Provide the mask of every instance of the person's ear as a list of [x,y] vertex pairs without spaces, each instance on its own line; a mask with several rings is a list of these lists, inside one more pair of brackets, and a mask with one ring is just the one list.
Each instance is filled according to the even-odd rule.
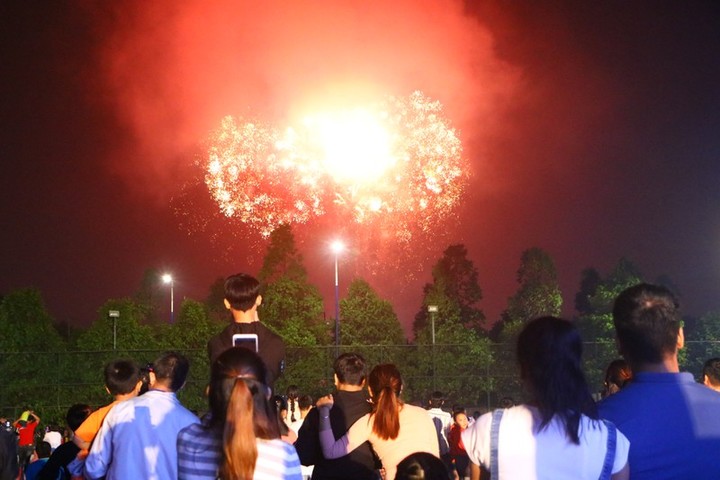
[[683,327],[680,327],[678,332],[677,343],[677,350],[684,348],[684,342],[685,344],[684,336],[684,332]]
[[337,389],[338,387],[340,382],[339,381],[337,374],[333,374],[334,384]]
[[156,383],[157,379],[155,372],[151,371],[148,373],[149,381],[149,386],[151,387]]
[[223,299],[224,304],[226,309],[230,310],[231,309],[231,305],[229,301],[225,298],[226,299]]
[[258,307],[262,304],[262,295],[258,295],[256,299],[255,306]]
[[704,375],[703,378],[703,384],[706,386],[710,387],[709,377],[706,375]]
[[110,394],[110,390],[109,389],[106,385],[105,388],[105,389],[108,394]]
[[139,393],[142,387],[143,383],[142,379],[139,379],[137,383],[134,390],[134,393],[137,394]]

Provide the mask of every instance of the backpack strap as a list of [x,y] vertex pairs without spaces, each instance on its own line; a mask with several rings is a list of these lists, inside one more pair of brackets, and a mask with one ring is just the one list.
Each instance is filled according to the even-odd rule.
[[614,463],[617,439],[617,432],[614,424],[606,420],[602,420],[608,431],[606,453],[600,477],[600,480],[610,480],[612,473],[612,468]]
[[502,417],[504,413],[504,409],[496,409],[493,413],[491,425],[490,448],[490,468],[492,480],[499,480],[499,475],[498,451],[499,435],[499,430]]

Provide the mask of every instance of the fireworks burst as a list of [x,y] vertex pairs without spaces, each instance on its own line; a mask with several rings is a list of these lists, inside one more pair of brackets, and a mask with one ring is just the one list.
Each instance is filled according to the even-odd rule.
[[281,224],[304,224],[330,213],[339,218],[351,219],[357,227],[374,230],[386,240],[407,244],[418,235],[427,234],[452,215],[466,185],[467,175],[463,167],[462,146],[456,132],[443,116],[441,102],[433,101],[419,91],[406,98],[390,97],[369,107],[332,114],[319,114],[306,117],[300,124],[283,130],[261,123],[225,117],[220,128],[211,135],[207,157],[203,164],[204,180],[212,198],[224,216],[237,219],[266,236]]

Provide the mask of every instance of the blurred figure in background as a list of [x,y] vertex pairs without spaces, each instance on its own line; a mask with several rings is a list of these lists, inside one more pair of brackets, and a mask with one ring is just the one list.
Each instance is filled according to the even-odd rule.
[[419,452],[410,455],[403,459],[398,465],[395,480],[450,480],[454,478],[453,474],[449,471],[442,460],[431,454],[424,452]]
[[608,366],[606,372],[604,385],[603,398],[616,393],[626,386],[632,378],[632,373],[628,364],[624,359],[615,359]]
[[720,392],[720,358],[711,358],[705,362],[703,369],[703,384],[708,387],[716,391]]

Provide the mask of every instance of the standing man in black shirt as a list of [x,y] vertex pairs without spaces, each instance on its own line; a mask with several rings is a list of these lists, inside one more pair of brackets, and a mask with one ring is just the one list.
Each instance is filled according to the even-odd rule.
[[[298,439],[294,445],[302,465],[315,465],[312,476],[313,480],[349,479],[354,480],[375,480],[380,478],[378,472],[380,464],[370,444],[366,442],[344,457],[329,460],[324,458],[319,440],[319,413],[317,408],[313,408],[306,417],[298,433]],[[364,358],[360,354],[344,353],[336,359],[333,366],[335,384],[337,391],[333,394],[334,404],[329,412],[332,431],[336,439],[341,438],[353,423],[371,411],[371,405],[364,389],[366,380],[367,370]]]
[[264,362],[268,370],[267,383],[272,387],[275,381],[281,374],[284,368],[285,354],[285,345],[283,339],[259,321],[257,313],[257,309],[262,301],[259,282],[252,276],[241,273],[226,278],[224,306],[231,311],[233,322],[220,333],[212,337],[208,343],[208,353],[211,364],[223,352],[233,346],[233,334],[256,334],[258,338],[258,345],[257,352]]

